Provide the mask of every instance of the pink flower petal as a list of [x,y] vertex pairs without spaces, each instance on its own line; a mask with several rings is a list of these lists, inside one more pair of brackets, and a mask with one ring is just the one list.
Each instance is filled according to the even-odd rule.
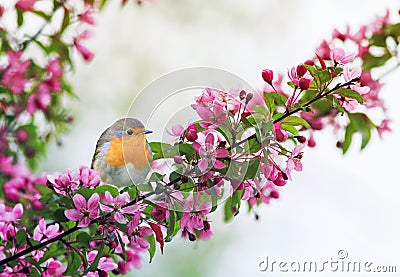
[[201,159],[199,163],[198,162],[198,166],[201,171],[205,171],[208,167],[208,161],[205,159]]
[[84,208],[86,208],[86,203],[87,203],[85,198],[81,195],[80,194],[76,194],[75,196],[74,194],[73,200],[74,204],[77,209]]
[[65,215],[69,220],[76,221],[80,220],[82,217],[83,216],[79,210],[75,209],[69,209],[64,212]]
[[218,169],[221,169],[226,167],[226,166],[222,161],[216,160],[215,160],[213,164],[214,167]]
[[89,225],[90,221],[90,219],[86,217],[84,217],[79,223],[77,226],[80,227],[87,227]]
[[121,212],[117,212],[114,214],[114,218],[118,223],[122,224],[124,224],[128,221],[126,219]]
[[228,157],[229,153],[229,151],[227,149],[223,148],[217,148],[216,151],[216,158],[224,158]]
[[89,198],[88,203],[88,208],[90,211],[98,208],[100,200],[99,195],[96,193],[95,193]]

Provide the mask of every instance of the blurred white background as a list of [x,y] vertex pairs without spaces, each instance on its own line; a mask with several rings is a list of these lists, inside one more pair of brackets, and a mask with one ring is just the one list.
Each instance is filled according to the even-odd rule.
[[[259,88],[264,84],[259,73],[266,67],[282,72],[312,56],[315,48],[323,38],[329,38],[334,26],[343,29],[348,24],[355,28],[374,19],[376,15],[383,15],[388,7],[394,10],[400,6],[398,1],[388,0],[327,0],[323,1],[311,0],[216,0],[212,1],[190,0],[161,0],[139,7],[130,4],[122,10],[118,5],[119,1],[112,1],[98,18],[94,36],[87,44],[96,54],[93,62],[87,65],[81,61],[72,77],[75,90],[81,100],[72,104],[76,120],[70,132],[64,138],[62,147],[52,146],[42,169],[49,171],[59,171],[90,163],[96,141],[103,130],[127,112],[131,101],[144,86],[162,74],[185,67],[202,65],[222,68],[237,74]],[[317,136],[317,147],[306,152],[303,161],[304,171],[295,175],[294,181],[281,190],[281,198],[259,210],[260,218],[259,222],[244,209],[232,223],[222,224],[221,210],[212,217],[212,225],[215,235],[207,242],[192,243],[176,237],[172,243],[167,244],[164,255],[157,254],[152,264],[147,264],[148,258],[144,256],[142,269],[131,272],[133,276],[293,276],[296,274],[259,272],[258,263],[267,256],[278,261],[320,261],[336,259],[338,250],[347,250],[351,261],[368,261],[383,265],[396,265],[400,272],[399,202],[400,184],[397,177],[399,163],[400,119],[398,86],[399,70],[384,80],[387,84],[382,91],[392,120],[393,133],[385,135],[383,140],[379,140],[376,133],[366,150],[360,153],[357,140],[344,158],[335,146],[336,140],[329,131]],[[324,272],[317,276],[339,276],[342,274]],[[297,274],[311,277],[311,273]]]

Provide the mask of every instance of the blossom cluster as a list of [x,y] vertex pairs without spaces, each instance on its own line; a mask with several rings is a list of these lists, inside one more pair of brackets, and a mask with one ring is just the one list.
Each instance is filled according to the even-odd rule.
[[[302,78],[306,71],[302,66],[318,64],[320,69],[326,70],[332,75],[343,74],[344,83],[357,78],[358,86],[352,85],[347,87],[361,95],[362,100],[344,95],[336,95],[334,101],[334,107],[323,101],[315,101],[307,111],[302,111],[300,115],[311,125],[311,129],[308,133],[308,146],[312,147],[316,145],[314,133],[328,126],[332,126],[335,134],[338,138],[337,147],[342,149],[345,154],[350,146],[354,134],[359,133],[362,138],[361,150],[368,144],[373,128],[377,131],[381,138],[384,132],[391,131],[389,125],[390,121],[387,117],[384,102],[380,97],[379,93],[383,85],[381,80],[383,76],[378,76],[373,69],[385,66],[389,60],[397,56],[399,43],[400,26],[390,20],[390,12],[388,11],[383,17],[377,17],[372,23],[365,25],[354,31],[347,27],[345,32],[334,29],[331,39],[322,41],[315,51],[316,56],[289,70],[288,75],[294,87],[294,92],[288,92],[282,89],[284,80],[283,75],[279,75],[276,79],[272,80],[273,73],[270,69],[264,72],[264,79],[267,83],[263,91],[268,92],[277,92],[287,97],[290,101],[281,106],[287,108],[294,103],[292,99],[300,99],[296,94],[303,90],[307,90],[311,84],[310,80]],[[368,117],[373,109],[375,114],[381,114],[372,120]],[[360,66],[351,69],[348,65],[352,61]],[[322,72],[320,78],[330,79],[326,73]],[[358,49],[353,53],[348,53],[343,49]],[[335,71],[338,66],[343,66],[342,72]]]

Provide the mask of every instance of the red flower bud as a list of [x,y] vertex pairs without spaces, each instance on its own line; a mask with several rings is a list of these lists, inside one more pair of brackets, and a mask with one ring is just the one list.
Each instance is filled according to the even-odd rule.
[[245,98],[247,93],[245,92],[247,91],[241,90],[239,94],[239,98],[242,100]]
[[262,72],[262,77],[264,80],[266,82],[270,84],[272,83],[273,77],[273,71],[268,69],[264,69]]
[[27,141],[29,137],[29,135],[27,131],[25,129],[21,128],[22,129],[18,129],[15,134],[15,137],[18,143],[23,143]]
[[188,130],[185,137],[186,137],[187,140],[193,142],[196,140],[197,140],[198,136],[197,133],[197,129],[196,125],[192,124],[190,125],[189,125],[187,130]]
[[301,90],[307,90],[310,86],[311,82],[312,84],[313,78],[311,77],[307,77],[305,78],[301,78],[299,81],[299,86]]
[[279,192],[277,191],[271,191],[270,193],[270,197],[273,198],[278,199],[279,197]]
[[299,65],[298,65],[296,69],[296,74],[297,72],[298,77],[302,77],[307,73],[307,69],[301,64]]
[[296,138],[298,142],[302,143],[306,142],[306,138],[303,136],[295,136],[295,138]]
[[253,94],[252,93],[248,93],[246,97],[246,100],[245,100],[247,104],[253,97]]

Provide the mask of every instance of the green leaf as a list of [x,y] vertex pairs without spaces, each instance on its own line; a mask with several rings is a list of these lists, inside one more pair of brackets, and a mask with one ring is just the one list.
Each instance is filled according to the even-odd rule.
[[267,119],[268,119],[270,114],[266,107],[265,106],[255,105],[251,107],[253,108],[252,109],[256,112],[262,115]]
[[281,128],[287,131],[296,136],[298,136],[299,135],[298,130],[294,127],[290,125],[284,124],[283,125],[282,123]]
[[249,161],[248,165],[244,178],[244,180],[248,180],[248,179],[252,180],[257,176],[259,175],[260,165],[260,160],[256,158]]
[[268,109],[271,115],[272,114],[275,112],[276,106],[285,106],[287,99],[285,96],[276,92],[264,92],[264,100]]
[[224,221],[227,222],[228,222],[233,219],[234,214],[232,208],[232,200],[229,196],[225,202],[224,207]]
[[61,25],[60,32],[58,33],[62,34],[63,34],[63,33],[69,25],[70,23],[70,14],[68,9],[64,8],[64,13],[63,20]]
[[25,230],[20,229],[16,234],[15,236],[17,245],[19,246],[23,246],[26,245],[27,241],[27,234]]
[[283,125],[284,124],[292,126],[304,126],[305,128],[309,128],[311,127],[309,123],[307,121],[300,117],[296,116],[289,116],[285,118],[281,121]]
[[344,140],[342,144],[342,150],[344,155],[347,152],[351,144],[353,135],[356,133],[360,133],[362,138],[361,147],[361,151],[365,148],[369,142],[371,137],[371,130],[374,126],[373,122],[366,115],[362,113],[347,113],[350,121],[345,130],[345,136]]
[[210,213],[214,212],[217,208],[218,206],[217,201],[218,197],[215,187],[212,186],[212,183],[210,188],[209,186],[209,191],[211,195],[212,208],[210,212]]
[[363,69],[369,71],[373,68],[379,67],[385,65],[388,60],[392,57],[392,55],[386,51],[385,52],[382,56],[375,56],[369,53],[365,54],[363,60]]
[[77,236],[76,237],[76,241],[77,241],[79,245],[85,248],[90,248],[90,244],[89,243],[91,239],[91,237],[88,233],[84,232],[79,232]]
[[95,192],[94,190],[84,187],[79,189],[74,193],[76,194],[80,194],[86,198],[87,201]]
[[[217,128],[216,129],[219,133],[223,135],[226,141],[230,144],[232,143],[232,134],[226,127],[221,125]],[[193,155],[195,151],[194,150],[192,146],[190,144],[190,146],[193,151]]]
[[357,92],[353,90],[344,88],[340,88],[333,93],[336,94],[349,98],[351,98],[357,100],[357,102],[361,104],[363,103],[363,99],[361,95]]
[[331,75],[328,70],[318,70],[317,72],[318,84],[320,88],[325,84],[331,80],[332,79]]
[[66,208],[58,208],[53,214],[49,215],[48,214],[48,219],[51,219],[58,222],[66,222],[70,220],[66,218],[65,213]]
[[154,235],[152,233],[152,235],[144,237],[148,242],[149,242],[150,246],[148,250],[150,258],[149,261],[149,263],[151,263],[153,258],[155,254],[156,247],[156,243]]
[[24,19],[23,11],[19,8],[16,9],[17,13],[17,21],[18,27],[21,27],[23,25]]
[[261,148],[261,144],[258,140],[257,138],[251,138],[251,139],[247,141],[244,145],[246,153],[254,153],[258,152]]
[[377,33],[373,35],[372,36],[370,39],[370,45],[372,45],[380,47],[386,47],[386,36],[382,33]]
[[[82,260],[79,254],[74,251],[70,251],[67,257],[67,268],[65,272],[63,274],[67,276],[76,276],[80,274],[77,274],[77,271],[80,266],[82,262]],[[97,265],[96,266],[97,268]]]
[[47,14],[42,11],[37,10],[33,10],[29,12],[33,13],[42,18],[48,22],[51,21],[52,16],[51,18],[51,16]]
[[167,227],[167,232],[165,240],[166,242],[171,241],[173,234],[174,236],[175,227],[176,215],[174,210],[169,210],[169,219]]
[[400,36],[400,23],[396,23],[396,24],[391,25],[386,29],[386,33],[391,36],[395,38],[396,41],[398,41],[398,39]]
[[106,190],[107,191],[114,197],[118,196],[119,194],[119,193],[118,189],[113,186],[107,185],[103,185],[96,187],[95,191],[98,193],[105,194]]

